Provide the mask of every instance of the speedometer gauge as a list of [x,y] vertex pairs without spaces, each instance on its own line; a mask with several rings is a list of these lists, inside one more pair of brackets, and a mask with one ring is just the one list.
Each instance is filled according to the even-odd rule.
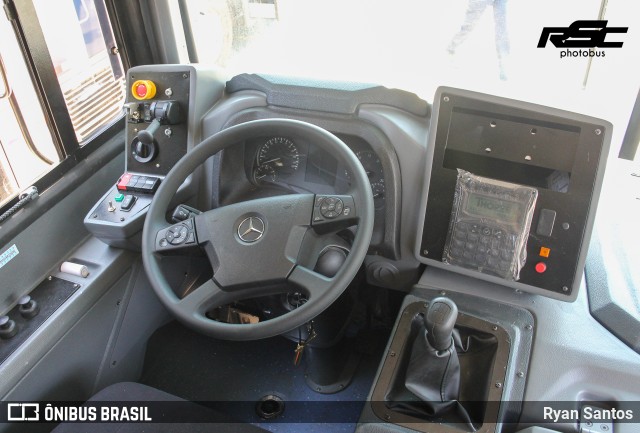
[[265,166],[270,167],[269,171],[273,171],[274,180],[280,178],[290,175],[298,169],[300,162],[300,154],[294,142],[289,139],[281,137],[274,137],[267,141],[258,148],[256,155],[256,169],[267,170]]

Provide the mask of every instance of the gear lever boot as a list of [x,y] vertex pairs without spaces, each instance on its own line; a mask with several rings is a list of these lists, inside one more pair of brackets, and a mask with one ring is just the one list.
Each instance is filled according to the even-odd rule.
[[460,384],[460,366],[452,335],[458,312],[456,304],[448,298],[440,297],[432,301],[424,318],[424,329],[420,330],[414,342],[405,380],[406,388],[430,406],[432,413],[436,415],[450,406],[441,404],[458,399]]

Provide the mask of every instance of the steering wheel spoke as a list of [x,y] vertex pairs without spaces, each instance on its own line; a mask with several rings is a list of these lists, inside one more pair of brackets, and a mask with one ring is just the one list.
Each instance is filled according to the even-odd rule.
[[181,249],[190,248],[199,245],[194,218],[190,218],[179,223],[171,225],[167,225],[157,231],[153,252],[160,254],[174,252]]
[[311,300],[316,299],[325,295],[332,285],[333,280],[303,266],[297,265],[288,277],[288,281],[306,291]]
[[317,232],[322,233],[340,230],[357,224],[359,218],[356,209],[354,197],[351,195],[316,195],[314,205],[312,217],[312,225]]

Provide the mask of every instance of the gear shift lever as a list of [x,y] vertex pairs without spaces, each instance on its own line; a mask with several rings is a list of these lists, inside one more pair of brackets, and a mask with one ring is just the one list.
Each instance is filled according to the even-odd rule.
[[452,335],[458,312],[456,304],[448,298],[441,297],[433,300],[429,306],[420,329],[417,334],[412,346],[410,358],[405,377],[405,387],[423,401],[423,406],[428,407],[431,415],[437,415],[447,411],[451,402],[458,399],[460,380],[460,368],[459,361],[453,341]]
[[427,338],[430,345],[438,351],[445,351],[453,344],[452,335],[458,312],[456,304],[450,299],[444,297],[440,297],[433,300],[430,305],[424,318],[424,324],[427,331]]

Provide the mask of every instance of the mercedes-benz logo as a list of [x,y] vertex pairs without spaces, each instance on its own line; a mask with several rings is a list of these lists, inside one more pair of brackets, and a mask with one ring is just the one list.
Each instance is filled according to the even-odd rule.
[[258,217],[253,216],[245,219],[239,224],[237,231],[238,237],[243,241],[247,243],[251,243],[255,242],[260,239],[263,235],[265,231],[265,224],[263,220]]

